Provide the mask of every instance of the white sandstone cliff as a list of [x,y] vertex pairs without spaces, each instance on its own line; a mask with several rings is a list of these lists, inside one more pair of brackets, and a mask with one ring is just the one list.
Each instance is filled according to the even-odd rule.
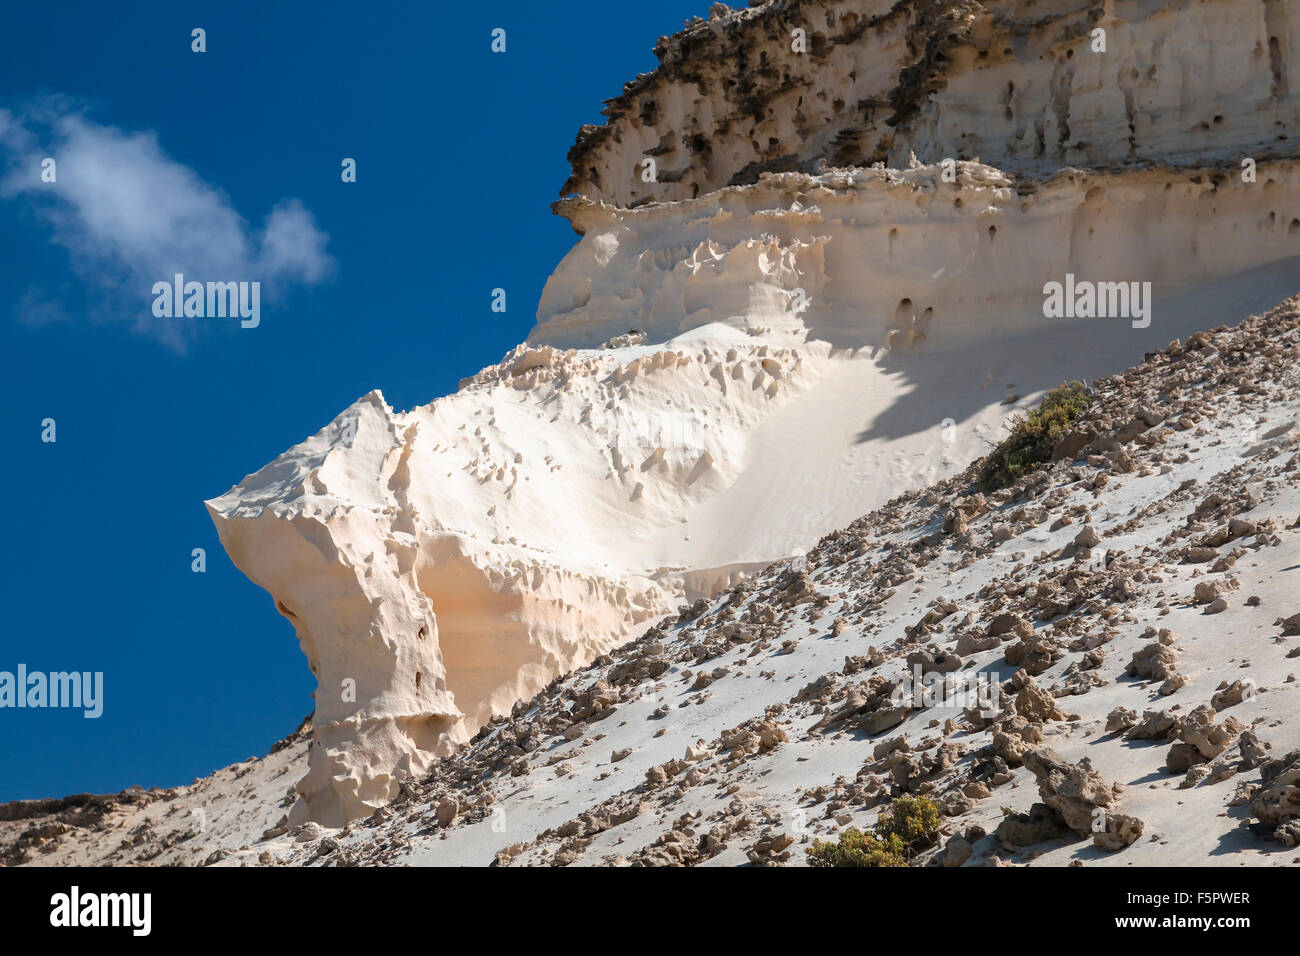
[[[529,341],[431,405],[397,413],[372,391],[313,436],[208,504],[225,548],[293,623],[318,683],[310,765],[294,815],[334,826],[392,800],[402,782],[555,677],[608,651],[681,602],[711,595],[897,495],[954,474],[986,449],[1017,405],[1064,379],[1109,374],[1177,337],[1274,303],[1291,292],[1300,238],[1296,166],[1283,139],[1297,109],[1286,76],[1296,2],[1054,6],[1025,21],[1007,4],[771,3],[698,24],[659,47],[665,63],[611,102],[607,127],[583,129],[566,191],[586,194],[556,204],[582,237],[548,282]],[[1095,281],[1151,281],[1155,303],[1149,328],[1121,320],[1044,320],[1042,285],[1070,273]],[[789,53],[789,30],[806,22],[815,38],[812,54]],[[1108,53],[1086,52],[1090,28],[1107,28]],[[639,162],[657,157],[660,182],[642,183]],[[1258,161],[1253,183],[1239,175],[1244,156]],[[880,168],[822,168],[880,161]]]

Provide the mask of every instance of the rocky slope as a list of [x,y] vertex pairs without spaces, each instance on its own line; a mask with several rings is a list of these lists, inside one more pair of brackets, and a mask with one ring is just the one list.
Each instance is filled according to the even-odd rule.
[[[306,726],[268,757],[234,765],[191,787],[0,807],[0,852],[9,863],[656,865],[801,864],[811,841],[869,823],[900,794],[926,795],[943,810],[942,833],[917,859],[933,865],[1290,864],[1300,851],[1300,604],[1300,298],[1261,316],[1175,341],[1127,371],[1092,382],[1097,399],[1056,447],[1056,461],[999,492],[975,491],[975,465],[924,490],[903,493],[789,560],[656,622],[646,634],[561,677],[406,783],[387,806],[346,826],[292,825],[286,815],[307,757]],[[919,664],[924,693],[905,684]],[[962,693],[936,694],[941,681]]]
[[[397,412],[376,392],[208,505],[225,549],[293,624],[318,683],[310,765],[292,819],[336,826],[372,813],[518,701],[634,636],[681,602],[711,597],[895,496],[954,475],[984,450],[1007,416],[1064,378],[1097,378],[1124,368],[1170,340],[1275,304],[1293,292],[1300,233],[1289,70],[1296,3],[1068,4],[771,0],[740,12],[721,8],[658,46],[662,64],[608,104],[606,125],[580,133],[559,211],[581,237],[546,284],[529,340],[431,405]],[[1143,307],[1111,319],[1045,319],[1044,287],[1076,276],[1088,282],[1149,282]]]

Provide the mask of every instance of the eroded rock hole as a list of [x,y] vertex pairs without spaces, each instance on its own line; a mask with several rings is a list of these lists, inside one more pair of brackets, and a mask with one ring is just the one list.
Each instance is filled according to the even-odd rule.
[[914,316],[914,306],[911,298],[903,298],[899,303],[895,311],[895,322],[896,326],[901,328],[909,326],[913,322]]

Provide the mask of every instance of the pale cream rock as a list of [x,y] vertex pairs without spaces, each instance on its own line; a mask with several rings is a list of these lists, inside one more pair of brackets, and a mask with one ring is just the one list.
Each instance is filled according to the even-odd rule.
[[[1284,197],[1300,192],[1300,167],[1274,140],[1277,121],[1294,128],[1295,98],[1274,73],[1290,62],[1296,4],[1223,1],[1109,17],[1103,8],[1056,0],[1018,27],[1007,4],[900,5],[847,1],[763,4],[691,27],[717,35],[699,50],[718,76],[736,68],[737,43],[777,56],[789,37],[771,27],[793,9],[833,26],[812,29],[813,54],[780,61],[790,89],[772,92],[770,116],[749,128],[720,81],[698,89],[671,66],[636,82],[612,109],[610,133],[582,133],[567,198],[556,206],[582,236],[547,282],[529,340],[431,405],[395,412],[377,391],[208,505],[226,551],[293,624],[318,684],[310,761],[291,820],[337,825],[381,807],[402,784],[555,677],[634,637],[657,617],[730,586],[770,562],[791,557],[902,491],[943,480],[985,451],[1015,407],[1002,404],[1004,382],[1028,399],[1065,379],[1108,375],[1178,337],[1273,303],[1292,291],[1288,261],[1300,247]],[[1043,318],[1044,283],[1066,278],[1151,282],[1152,322]],[[856,104],[888,95],[935,31],[950,33],[948,64],[921,64],[922,84],[898,93],[905,123]],[[634,168],[645,151],[658,148],[661,182],[643,190]],[[1110,31],[1104,60],[1083,49],[1092,16]],[[758,176],[759,171],[875,160],[887,165]],[[1255,183],[1241,181],[1239,158],[1259,153]],[[712,148],[707,162],[692,154],[699,134]],[[675,40],[664,49],[670,65],[685,49]]]

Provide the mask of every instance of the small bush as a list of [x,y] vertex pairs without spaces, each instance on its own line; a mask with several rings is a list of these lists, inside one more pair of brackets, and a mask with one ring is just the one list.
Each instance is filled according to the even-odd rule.
[[932,843],[940,825],[940,813],[937,805],[929,798],[904,795],[896,799],[879,816],[874,830],[878,837],[897,836],[910,851],[924,848]]
[[977,482],[980,490],[987,493],[1006,487],[1050,461],[1055,446],[1068,432],[1081,414],[1093,401],[1093,395],[1084,384],[1076,381],[1064,384],[1048,392],[1038,407],[1027,415],[1012,420],[1009,424],[1010,435],[996,446],[984,462]]
[[855,828],[850,828],[840,835],[838,844],[816,840],[806,853],[809,865],[815,867],[903,867],[909,865],[900,847],[889,841],[882,841],[869,833],[865,834]]
[[924,797],[903,796],[896,799],[890,807],[880,813],[872,833],[864,833],[854,828],[844,831],[836,844],[817,840],[807,851],[809,865],[816,867],[907,867],[915,853],[933,844],[937,836],[940,819],[937,804]]

